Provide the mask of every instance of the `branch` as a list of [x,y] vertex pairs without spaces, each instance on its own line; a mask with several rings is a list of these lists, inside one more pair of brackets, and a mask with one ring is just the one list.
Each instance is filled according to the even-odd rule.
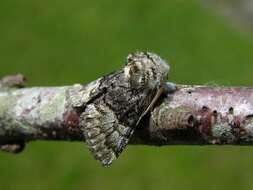
[[[173,93],[169,93],[161,97],[157,103],[151,114],[145,115],[131,139],[131,144],[162,145],[181,144],[190,145],[194,144],[198,145],[213,144],[253,144],[253,88],[235,88],[203,86],[193,86],[177,85],[177,90]],[[23,148],[22,142],[27,142],[35,140],[54,140],[77,141],[85,141],[83,134],[79,126],[80,122],[80,114],[81,110],[73,109],[73,104],[78,104],[79,99],[83,101],[88,97],[97,81],[84,86],[77,84],[72,86],[56,87],[19,88],[24,86],[24,77],[19,76],[6,77],[0,81],[0,142],[3,150],[18,152]]]

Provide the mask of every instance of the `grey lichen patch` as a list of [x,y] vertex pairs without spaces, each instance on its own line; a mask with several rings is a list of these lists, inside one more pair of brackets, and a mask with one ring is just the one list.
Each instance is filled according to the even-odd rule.
[[53,123],[56,119],[61,120],[63,116],[65,104],[66,102],[66,91],[63,87],[63,89],[59,89],[57,93],[50,94],[48,98],[43,98],[43,99],[40,103],[39,117],[41,123],[47,123],[45,122]]
[[14,96],[13,96],[11,92],[3,92],[5,93],[0,93],[0,103],[1,101],[0,108],[0,117],[3,116],[8,113],[8,109],[9,110],[16,104],[17,98]]
[[16,130],[16,134],[19,135],[17,134],[22,134],[29,135],[36,134],[37,130],[35,127],[36,126],[32,126],[28,123],[23,121],[15,120],[13,120],[11,124],[14,129],[15,126]]
[[11,110],[15,105],[17,100],[17,97],[14,96],[13,97],[11,92],[0,93],[0,121],[1,119],[0,126],[0,134],[1,136],[5,134],[6,132],[12,128],[14,128],[12,121],[12,117]]
[[247,121],[244,127],[244,128],[246,131],[249,137],[253,137],[253,120],[248,120],[250,121]]
[[223,143],[227,142],[225,143],[233,142],[235,139],[235,137],[232,132],[232,127],[227,123],[217,123],[213,125],[212,130],[212,135],[215,140],[216,141],[212,141],[215,143]]
[[[8,135],[10,134],[14,135],[14,130],[16,135],[23,134],[32,134],[35,132],[34,128],[30,127],[24,120],[19,120],[15,117],[12,116],[16,116],[16,107],[20,98],[22,97],[22,94],[23,90],[7,90],[9,91],[0,93],[0,121],[1,119],[0,126],[0,136]],[[30,101],[26,102],[30,104]]]
[[55,122],[62,119],[65,107],[66,91],[67,87],[59,87],[57,88],[35,88],[18,90],[12,95],[17,98],[17,100],[15,105],[10,113],[14,115],[15,120],[15,124],[18,125],[26,131],[27,129],[28,131],[35,126],[46,126],[51,123],[57,123]]

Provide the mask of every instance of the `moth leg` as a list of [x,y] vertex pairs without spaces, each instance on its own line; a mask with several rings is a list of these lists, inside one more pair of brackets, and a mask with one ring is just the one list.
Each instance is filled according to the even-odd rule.
[[162,94],[167,93],[171,93],[175,92],[177,88],[175,84],[173,83],[166,83],[161,87],[160,87],[148,107],[145,111],[141,116],[138,121],[136,125],[137,126],[145,115],[150,111],[153,110],[154,107],[157,102]]
[[114,160],[116,160],[119,155],[123,150],[127,144],[132,133],[132,131],[134,130],[119,123],[118,120],[113,111],[112,111],[106,106],[102,104],[97,105],[91,104],[87,106],[85,112],[81,116],[82,120],[81,125],[82,129],[85,139],[87,145],[94,158],[102,163],[103,166],[110,166]]
[[160,88],[159,88],[155,96],[152,100],[147,109],[143,112],[138,121],[136,125],[137,126],[145,115],[151,110],[152,110],[155,104],[158,100],[161,95],[163,94],[164,90],[164,88],[162,87]]

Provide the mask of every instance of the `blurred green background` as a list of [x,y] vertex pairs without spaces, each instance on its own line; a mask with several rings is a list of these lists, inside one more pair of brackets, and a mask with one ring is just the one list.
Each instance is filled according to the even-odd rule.
[[[171,71],[170,80],[177,83],[192,84],[200,84],[215,83],[228,86],[253,86],[253,39],[251,33],[244,33],[228,20],[218,15],[214,8],[208,8],[199,0],[128,0],[120,2],[112,0],[89,1],[79,0],[43,0],[0,0],[0,76],[17,73],[22,73],[26,75],[31,86],[62,85],[72,84],[78,82],[86,83],[121,67],[128,53],[138,50],[147,50],[155,52],[171,63]],[[253,155],[252,147],[217,146],[209,147],[171,146],[159,148],[140,146],[129,146],[119,159],[115,162],[111,168],[102,168],[99,163],[93,160],[83,143],[75,142],[31,142],[23,153],[17,156],[0,153],[0,190],[17,189],[33,189],[37,190],[70,189],[129,189],[133,190],[166,189],[206,189],[235,189],[246,190],[253,189],[253,167],[252,163]]]

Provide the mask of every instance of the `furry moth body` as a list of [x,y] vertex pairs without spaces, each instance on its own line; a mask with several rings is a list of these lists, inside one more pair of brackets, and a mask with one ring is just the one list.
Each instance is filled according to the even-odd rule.
[[85,103],[75,102],[77,107],[83,104],[84,110],[81,115],[81,127],[88,147],[95,159],[99,160],[104,166],[109,166],[120,154],[128,143],[139,121],[145,113],[151,109],[158,94],[165,84],[169,70],[169,65],[157,55],[149,52],[136,52],[128,56],[125,67],[119,71],[108,75],[100,79],[90,86],[91,92],[88,97],[82,97]]

